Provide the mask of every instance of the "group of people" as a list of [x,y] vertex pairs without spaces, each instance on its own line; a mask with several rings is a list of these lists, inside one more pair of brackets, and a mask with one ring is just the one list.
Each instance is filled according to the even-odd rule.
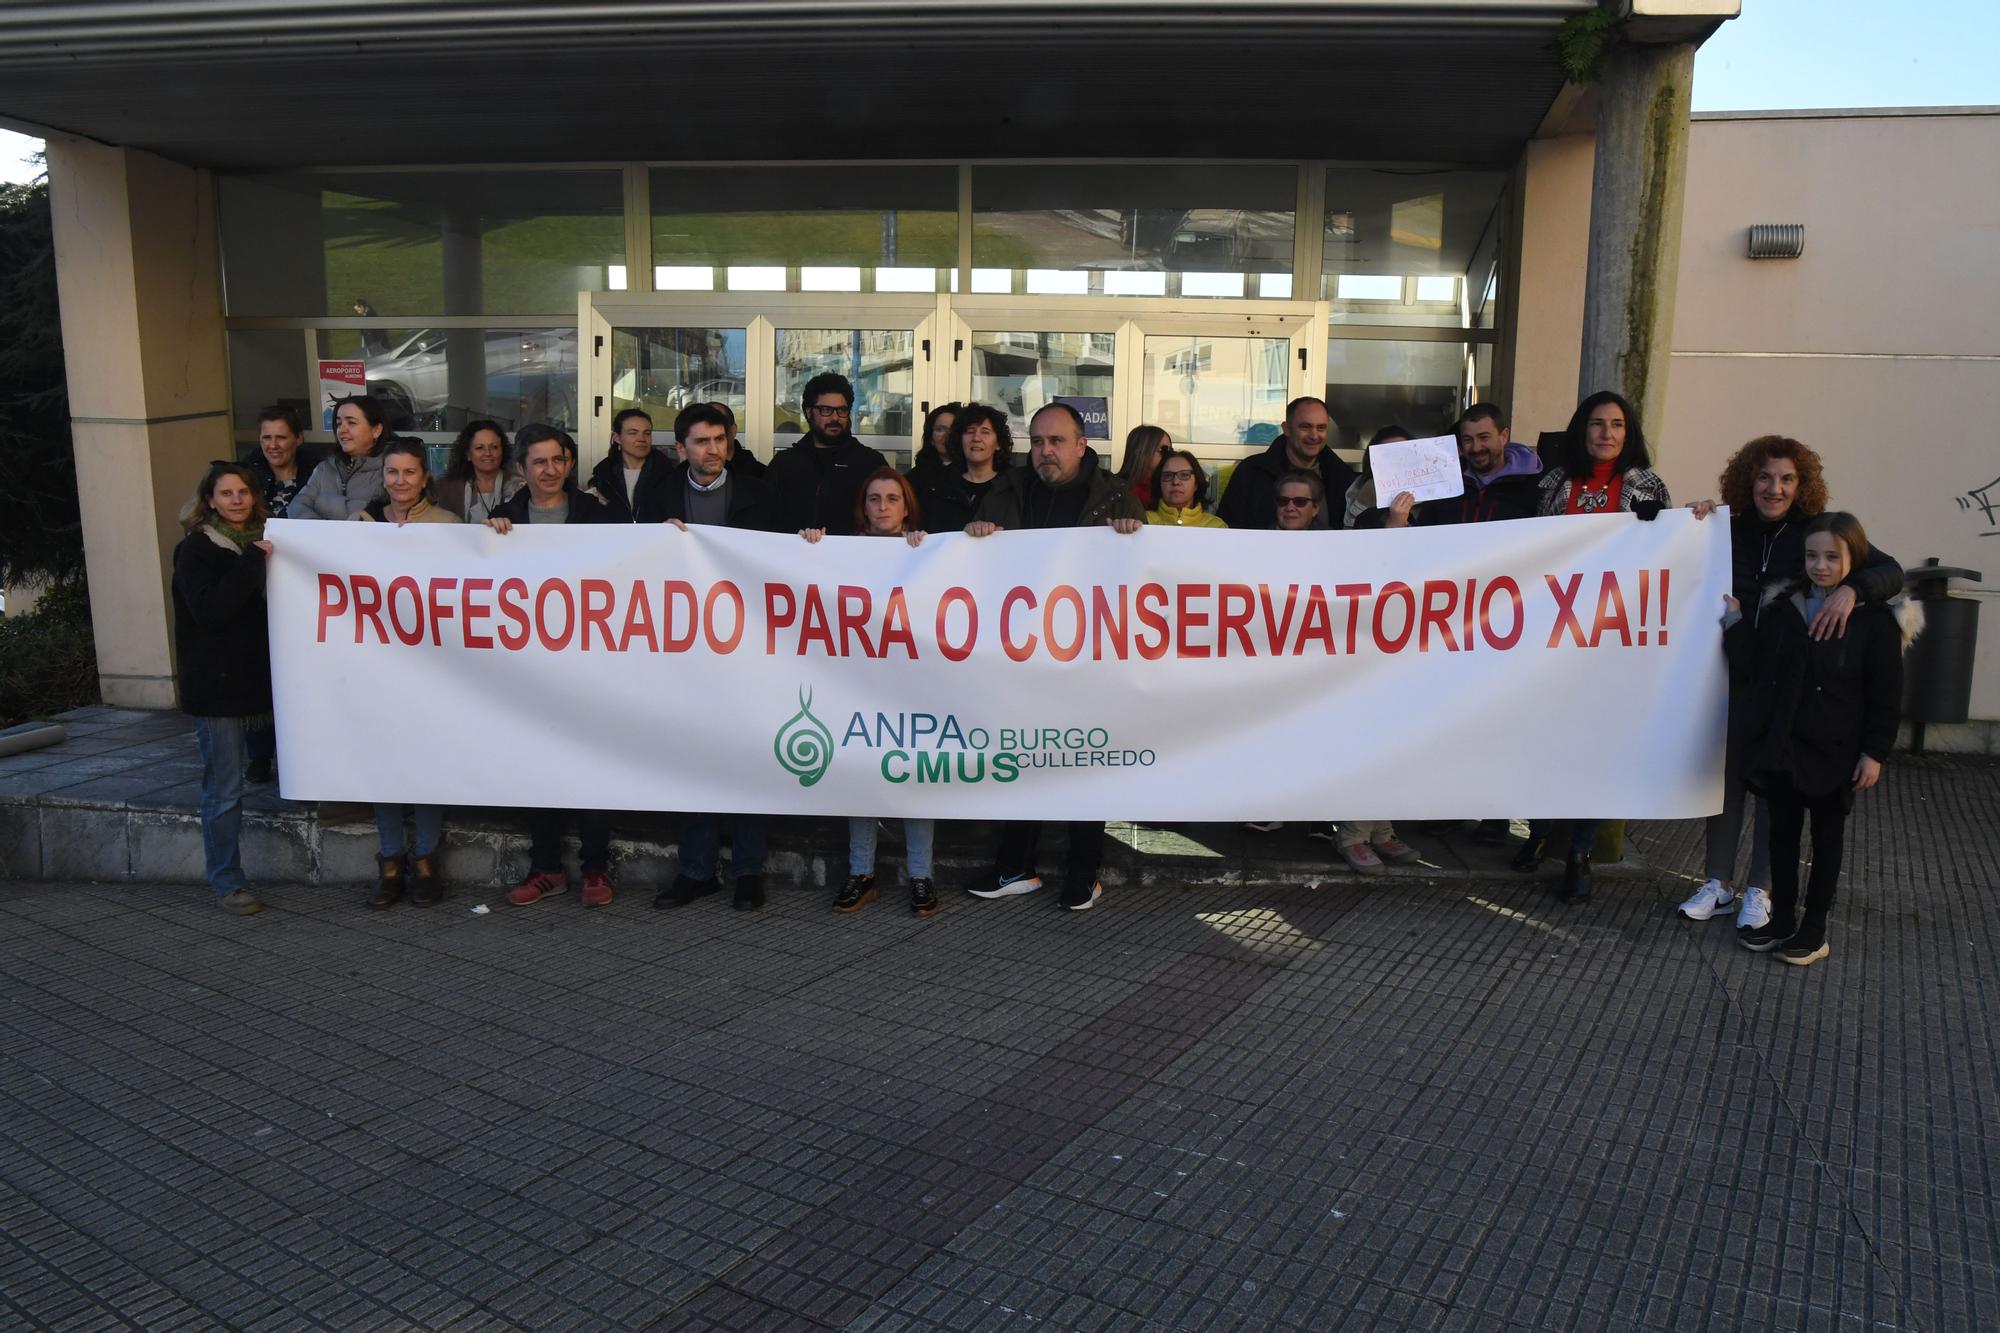
[[[1074,408],[1053,402],[1030,417],[1025,465],[1017,465],[1009,415],[984,403],[947,404],[928,413],[915,462],[906,475],[852,435],[853,385],[829,372],[804,388],[805,434],[766,464],[741,447],[726,404],[695,403],[675,417],[673,455],[654,447],[651,415],[636,407],[615,414],[609,450],[580,485],[577,442],[558,426],[529,424],[511,438],[494,421],[469,422],[452,445],[443,477],[432,478],[424,443],[388,433],[382,404],[364,395],[342,400],[333,417],[338,450],[301,477],[302,422],[290,408],[267,409],[252,462],[212,464],[190,504],[173,580],[182,708],[193,716],[204,763],[202,816],[209,880],[227,912],[256,912],[238,855],[244,784],[272,777],[271,684],[263,599],[268,517],[346,519],[386,525],[477,522],[504,536],[517,524],[675,523],[797,533],[807,543],[857,535],[921,543],[930,530],[984,538],[1005,530],[1105,526],[1128,535],[1149,525],[1301,531],[1475,523],[1539,516],[1622,513],[1649,520],[1671,503],[1630,402],[1610,391],[1585,397],[1550,456],[1512,440],[1506,412],[1490,402],[1472,406],[1457,424],[1464,492],[1428,502],[1375,493],[1373,446],[1412,435],[1391,425],[1375,432],[1354,470],[1331,449],[1335,421],[1320,398],[1290,402],[1279,438],[1237,466],[1211,510],[1209,476],[1198,458],[1154,425],[1132,430],[1118,471],[1105,467]],[[1721,635],[1731,682],[1724,810],[1707,821],[1708,880],[1679,910],[1693,921],[1735,912],[1741,942],[1799,964],[1823,958],[1845,819],[1855,793],[1875,784],[1896,732],[1904,627],[1891,612],[1903,575],[1849,514],[1831,513],[1819,456],[1795,439],[1768,435],[1746,443],[1721,474],[1720,502],[1729,506],[1734,577]],[[752,813],[686,815],[676,878],[653,902],[664,909],[719,891],[720,832],[729,824],[734,906],[751,911],[764,906],[765,816]],[[436,903],[446,891],[437,858],[444,811],[438,806],[377,804],[378,876],[369,907]],[[523,907],[567,891],[560,840],[571,817],[579,830],[582,905],[611,903],[609,812],[530,810],[530,870],[508,899]],[[992,869],[967,887],[974,897],[1001,898],[1039,890],[1039,822],[1008,822],[1000,830]],[[1359,874],[1418,858],[1389,821],[1333,821],[1317,830]],[[1102,822],[1070,822],[1059,905],[1085,911],[1101,899]],[[832,898],[835,911],[857,912],[877,899],[875,816],[849,819],[848,876]],[[909,911],[926,918],[942,906],[932,874],[933,821],[904,820]],[[1571,820],[1559,895],[1571,901],[1590,896],[1597,821]],[[1530,872],[1548,855],[1552,827],[1536,821],[1512,865]],[[1800,917],[1798,845],[1810,814],[1814,856]],[[1743,824],[1754,810],[1748,881],[1735,873]]]

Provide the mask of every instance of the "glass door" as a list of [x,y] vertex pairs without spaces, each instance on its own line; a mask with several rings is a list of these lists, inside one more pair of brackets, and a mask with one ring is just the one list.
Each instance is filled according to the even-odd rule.
[[854,384],[856,397],[851,429],[858,439],[906,464],[934,393],[936,297],[888,299],[867,295],[816,296],[811,294],[665,294],[586,293],[581,301],[591,349],[585,435],[608,442],[610,419],[626,406],[642,406],[653,416],[662,447],[670,440],[673,418],[687,405],[708,400],[724,403],[737,415],[740,444],[766,459],[796,441],[804,430],[802,391],[812,376],[832,370]]

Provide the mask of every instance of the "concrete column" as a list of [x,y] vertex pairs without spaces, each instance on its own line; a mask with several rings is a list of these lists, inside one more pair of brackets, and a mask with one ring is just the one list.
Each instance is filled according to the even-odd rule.
[[[443,288],[447,315],[483,315],[483,220],[474,209],[451,208],[444,217],[441,251]],[[469,420],[487,412],[486,392],[488,372],[486,364],[487,333],[478,329],[453,329],[447,333],[447,397],[443,429],[458,430]]]
[[1687,42],[1649,44],[1626,42],[1609,51],[1604,60],[1591,199],[1590,234],[1578,396],[1605,389],[1621,392],[1634,403],[1643,424],[1663,420],[1671,345],[1685,184],[1689,113],[1695,44]]
[[1515,174],[1512,234],[1501,305],[1501,346],[1505,354],[1504,371],[1496,366],[1496,392],[1510,408],[1516,439],[1532,445],[1540,432],[1563,429],[1575,407],[1590,228],[1593,139],[1587,134],[1568,134],[1529,142]]
[[210,459],[231,456],[225,347],[213,184],[208,174],[142,152],[51,137],[47,150],[68,387],[100,682],[105,702],[131,707],[168,708],[175,706],[169,555],[182,536],[177,517]]

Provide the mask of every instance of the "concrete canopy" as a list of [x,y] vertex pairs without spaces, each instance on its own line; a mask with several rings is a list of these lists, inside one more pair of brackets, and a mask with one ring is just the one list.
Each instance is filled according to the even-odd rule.
[[346,0],[338,4],[195,0],[170,6],[121,1],[0,8],[0,121],[147,150],[181,163],[225,169],[472,162],[1100,157],[1391,160],[1509,165],[1543,119],[1563,82],[1551,45],[1559,24],[1592,0],[1334,0],[1221,3],[905,0],[893,5],[774,0],[528,4]]

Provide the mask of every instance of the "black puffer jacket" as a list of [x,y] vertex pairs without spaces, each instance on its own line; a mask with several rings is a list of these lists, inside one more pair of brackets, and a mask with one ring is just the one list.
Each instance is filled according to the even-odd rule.
[[1774,586],[1766,595],[1761,613],[1754,622],[1746,615],[1727,630],[1724,641],[1733,661],[1745,659],[1747,686],[1740,707],[1731,707],[1731,726],[1739,728],[1745,773],[1752,789],[1765,790],[1780,776],[1809,798],[1850,788],[1854,769],[1863,754],[1886,761],[1896,739],[1901,698],[1903,637],[1920,626],[1920,614],[1912,603],[1898,603],[1901,616],[1878,604],[1856,606],[1843,637],[1812,641],[1807,628],[1804,581]]
[[178,692],[181,711],[196,717],[249,718],[267,716],[273,708],[265,597],[266,557],[253,543],[238,552],[205,528],[189,533],[174,550],[172,583]]
[[882,454],[849,436],[823,456],[807,434],[775,457],[762,480],[770,487],[779,513],[778,531],[819,528],[831,535],[852,535],[855,529],[854,512],[856,498],[867,478],[889,464]]
[[[1276,491],[1279,479],[1293,467],[1288,455],[1285,439],[1281,436],[1264,451],[1237,464],[1220,502],[1213,510],[1231,529],[1270,530],[1276,525]],[[1322,450],[1315,461],[1328,499],[1320,508],[1323,525],[1337,530],[1341,525],[1340,503],[1355,479],[1355,470],[1339,459],[1330,447]]]
[[587,488],[605,507],[606,516],[596,522],[655,523],[664,521],[663,497],[668,488],[668,480],[676,465],[671,457],[656,447],[643,460],[631,499],[627,495],[622,452],[614,448],[594,469]]

